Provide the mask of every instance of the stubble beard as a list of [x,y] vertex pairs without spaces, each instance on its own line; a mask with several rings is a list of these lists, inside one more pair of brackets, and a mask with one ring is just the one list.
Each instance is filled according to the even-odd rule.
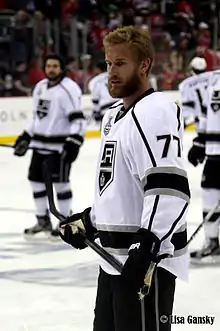
[[110,95],[114,98],[123,98],[128,97],[136,92],[139,88],[141,84],[141,81],[138,75],[137,74],[133,74],[126,82],[121,85],[113,87],[112,83],[109,80],[108,85],[108,87]]

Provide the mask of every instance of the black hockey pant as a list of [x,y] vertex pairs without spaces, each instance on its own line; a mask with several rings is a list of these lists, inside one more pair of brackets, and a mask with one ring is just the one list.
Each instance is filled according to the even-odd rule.
[[[109,275],[100,268],[96,301],[94,325],[93,331],[143,331],[141,315],[141,304],[138,295],[135,290],[124,283],[120,276]],[[149,294],[144,298],[145,312],[145,331],[171,331],[170,317],[172,314],[175,286],[175,281],[176,277],[164,269],[159,267],[158,267],[155,273],[151,288]]]

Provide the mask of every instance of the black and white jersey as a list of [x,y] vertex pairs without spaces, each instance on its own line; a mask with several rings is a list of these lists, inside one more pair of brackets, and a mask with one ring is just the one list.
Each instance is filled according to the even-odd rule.
[[32,136],[31,146],[37,148],[43,148],[60,151],[62,150],[62,146],[66,138],[74,134],[84,136],[86,128],[86,122],[82,110],[82,106],[81,102],[82,94],[80,87],[72,80],[66,77],[60,81],[60,83],[51,87],[48,86],[48,79],[41,80],[36,86],[33,92],[33,119],[26,131]]
[[103,117],[107,109],[114,103],[119,99],[112,98],[110,94],[109,95],[108,84],[108,72],[104,72],[97,75],[90,80],[88,85],[89,91],[90,91],[93,105],[93,113],[100,113],[101,117]]
[[197,130],[198,126],[199,119],[201,115],[206,113],[207,106],[205,103],[205,97],[207,90],[208,83],[211,72],[206,72],[201,74],[200,74],[189,77],[180,83],[179,88],[180,93],[181,97],[181,105],[183,113],[184,120],[187,126],[188,125],[194,122]]
[[209,156],[217,155],[220,156],[220,70],[215,70],[217,71],[213,71],[210,77],[206,96],[207,110],[207,114],[201,116],[199,129],[200,133],[205,136],[206,144],[206,155]]
[[[125,262],[132,239],[139,228],[146,228],[156,234],[162,241],[160,254],[169,253],[174,257],[160,262],[161,266],[178,276],[185,278],[187,274],[186,233],[186,215],[190,197],[188,181],[184,165],[182,146],[183,125],[181,111],[178,105],[167,98],[164,93],[158,92],[150,89],[131,106],[125,110],[120,100],[109,109],[103,119],[101,145],[96,176],[95,193],[94,203],[91,214],[93,224],[98,230],[101,245],[123,263]],[[116,274],[118,273],[102,261],[101,266],[107,273]]]

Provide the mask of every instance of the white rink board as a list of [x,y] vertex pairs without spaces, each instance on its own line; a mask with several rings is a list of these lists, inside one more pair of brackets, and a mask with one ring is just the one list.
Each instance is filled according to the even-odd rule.
[[[18,135],[25,129],[32,118],[32,112],[33,106],[31,97],[21,97],[17,98],[0,98],[0,141],[4,142],[8,136],[11,141],[10,137],[14,137]],[[83,95],[82,100],[83,110],[86,117],[90,118],[91,116],[92,104],[90,95]],[[93,122],[89,122],[87,130],[87,137],[93,136],[93,131],[99,131],[99,125],[97,125]],[[180,97],[178,91],[171,91],[166,93],[174,100],[180,102]]]
[[[0,331],[92,331],[93,311],[96,292],[96,278],[98,266],[98,258],[89,248],[78,252],[61,242],[53,243],[45,241],[26,241],[22,235],[23,229],[33,225],[35,221],[33,213],[34,208],[29,183],[25,180],[31,153],[22,158],[13,157],[11,149],[0,149],[0,214],[1,218],[0,239]],[[177,288],[174,313],[177,317],[198,316],[215,316],[214,325],[174,324],[171,331],[220,331],[220,310],[219,306],[220,290],[220,267],[213,267],[200,268],[190,267],[189,283],[177,282]],[[92,204],[94,178],[96,159],[100,143],[99,139],[88,139],[83,146],[80,156],[74,165],[71,175],[71,182],[74,193],[74,211],[78,212]],[[199,186],[201,176],[202,166],[195,168],[186,163],[192,192],[192,201],[188,215],[189,229],[190,235],[201,220],[201,194]],[[184,145],[187,152],[193,137],[193,132],[186,132]],[[192,247],[198,246],[203,240],[202,230],[192,244]]]

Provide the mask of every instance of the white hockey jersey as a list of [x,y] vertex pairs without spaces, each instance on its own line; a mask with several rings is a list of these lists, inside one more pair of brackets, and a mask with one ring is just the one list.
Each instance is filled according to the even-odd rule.
[[184,118],[186,125],[188,125],[194,122],[197,129],[199,125],[198,126],[199,119],[201,115],[206,113],[207,106],[205,103],[205,96],[208,84],[209,79],[211,72],[207,72],[200,74],[189,77],[182,81],[179,86],[179,90],[181,95],[181,104]]
[[72,80],[66,77],[59,82],[61,83],[48,88],[48,80],[46,79],[41,80],[36,86],[33,92],[33,102],[34,106],[33,113],[33,119],[32,121],[26,130],[32,138],[30,147],[41,148],[45,148],[51,150],[61,151],[63,143],[67,137],[72,135],[77,134],[83,137],[85,133],[86,123],[82,110],[81,100],[82,94],[80,87]]
[[103,117],[107,109],[114,103],[119,99],[112,98],[110,94],[109,95],[108,84],[108,74],[107,72],[103,72],[94,77],[89,81],[88,88],[91,94],[92,101],[93,105],[93,113],[98,112],[100,113],[101,117]]
[[206,155],[209,156],[216,156],[216,155],[220,156],[220,70],[215,70],[217,71],[213,71],[209,79],[208,90],[207,88],[206,98],[205,102],[207,103],[207,114],[202,114],[200,120],[199,133],[205,135],[206,147]]
[[[160,253],[168,253],[174,256],[160,262],[160,265],[174,274],[185,279],[187,275],[186,232],[186,214],[190,197],[187,175],[184,169],[182,150],[182,141],[183,127],[181,111],[178,105],[171,101],[162,93],[149,89],[143,96],[125,111],[122,101],[119,101],[108,110],[102,122],[102,137],[96,177],[94,204],[91,213],[91,218],[94,225],[98,230],[101,245],[123,263],[126,261],[129,248],[133,237],[139,228],[145,228],[155,233],[162,241]],[[107,273],[118,274],[115,270],[101,260],[101,266]]]

